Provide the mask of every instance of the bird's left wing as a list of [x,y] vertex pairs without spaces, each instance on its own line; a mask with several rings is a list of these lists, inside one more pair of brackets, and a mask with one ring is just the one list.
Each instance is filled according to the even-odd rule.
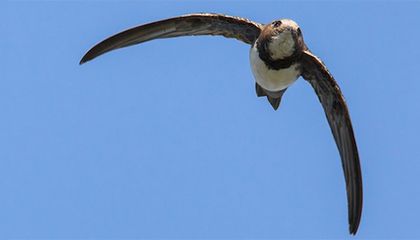
[[302,77],[311,83],[323,107],[340,154],[346,182],[347,198],[348,199],[349,229],[351,234],[356,234],[361,218],[363,194],[362,189],[362,178],[358,152],[348,109],[343,96],[339,87],[334,79],[320,59],[315,56],[307,50],[303,52],[302,61]]
[[198,14],[190,14],[158,21],[135,27],[119,33],[108,38],[99,43],[89,50],[83,57],[80,62],[80,65],[98,56],[115,49],[121,48],[159,38],[168,38],[182,36],[205,35],[221,35],[230,38],[235,38],[251,45],[259,35],[261,30],[262,25],[243,18],[211,13],[200,13]]

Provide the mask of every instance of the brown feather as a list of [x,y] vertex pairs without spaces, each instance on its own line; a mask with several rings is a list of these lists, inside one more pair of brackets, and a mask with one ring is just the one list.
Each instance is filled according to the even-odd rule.
[[82,64],[95,58],[98,56],[115,49],[121,48],[160,38],[167,38],[183,36],[206,35],[220,35],[229,38],[235,38],[251,45],[259,35],[261,30],[262,25],[243,18],[230,16],[220,14],[202,13],[200,14],[192,14],[166,19],[138,26],[119,33],[108,38],[99,43],[89,50],[83,57],[79,63]]
[[302,75],[313,87],[323,107],[341,157],[345,177],[348,203],[349,230],[351,234],[356,234],[361,218],[363,198],[362,177],[359,156],[351,121],[346,103],[339,87],[333,77],[329,72],[321,60],[308,51],[304,51],[302,58]]

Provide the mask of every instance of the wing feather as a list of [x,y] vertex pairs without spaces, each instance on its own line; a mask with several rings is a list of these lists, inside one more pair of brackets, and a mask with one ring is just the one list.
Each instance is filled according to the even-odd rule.
[[262,27],[262,25],[243,18],[211,13],[200,13],[198,14],[190,14],[158,21],[138,26],[124,31],[110,37],[102,41],[89,50],[83,57],[79,63],[82,64],[112,50],[125,47],[160,38],[169,38],[183,36],[206,35],[220,35],[229,38],[235,38],[251,45],[259,35]]
[[339,151],[341,158],[345,177],[348,203],[349,225],[350,234],[356,234],[361,218],[363,196],[362,185],[362,179],[361,170],[358,152],[351,121],[346,103],[339,87],[333,77],[329,72],[321,60],[308,51],[304,51],[302,58],[302,75],[313,87],[323,107]]

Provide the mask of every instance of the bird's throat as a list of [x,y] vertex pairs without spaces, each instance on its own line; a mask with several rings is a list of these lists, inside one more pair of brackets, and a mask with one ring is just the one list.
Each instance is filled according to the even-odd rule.
[[299,63],[296,61],[290,61],[278,68],[269,67],[266,61],[265,61],[260,57],[261,55],[258,48],[254,45],[250,51],[250,62],[253,74],[257,83],[266,90],[274,92],[282,90],[286,88],[296,81],[299,76],[300,76],[301,72]]

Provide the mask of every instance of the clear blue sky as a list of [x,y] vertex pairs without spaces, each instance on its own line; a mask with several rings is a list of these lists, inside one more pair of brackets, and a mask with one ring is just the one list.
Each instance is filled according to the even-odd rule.
[[[385,238],[420,237],[420,140],[420,80],[418,74],[420,67],[420,2],[410,2],[292,2],[248,1],[238,3],[218,1],[212,2],[146,1],[142,2],[18,1],[1,3],[0,116],[0,238],[206,238]],[[300,24],[307,44],[313,52],[322,58],[341,86],[349,106],[361,158],[365,194],[362,220],[357,237],[348,236],[347,209],[344,181],[339,155],[320,104],[309,84],[301,79],[288,90],[278,111],[274,111],[265,99],[256,97],[248,58],[249,46],[238,41],[219,37],[194,37],[160,40],[112,52],[82,66],[77,63],[87,50],[105,37],[135,25],[187,13],[208,11],[240,16],[264,23],[281,18],[291,18]]]

